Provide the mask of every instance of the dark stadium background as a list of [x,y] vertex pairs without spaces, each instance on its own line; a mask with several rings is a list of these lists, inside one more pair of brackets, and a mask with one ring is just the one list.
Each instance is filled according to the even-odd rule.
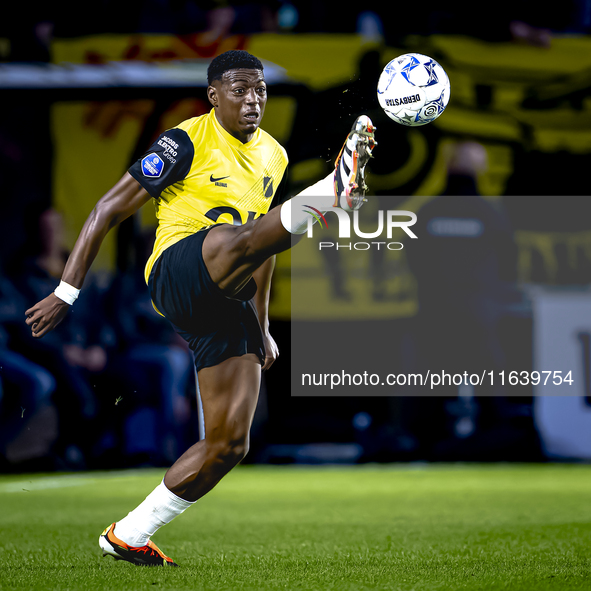
[[[290,157],[290,186],[295,192],[328,172],[355,115],[367,111],[377,124],[379,145],[370,168],[370,183],[381,207],[415,210],[425,237],[389,263],[391,282],[368,282],[367,305],[373,317],[358,322],[336,260],[313,260],[310,273],[328,296],[319,299],[320,317],[297,317],[313,335],[347,323],[359,351],[371,351],[373,330],[386,327],[389,338],[374,354],[406,373],[439,365],[444,369],[549,370],[557,344],[568,337],[575,344],[568,362],[577,379],[570,390],[537,390],[527,385],[491,391],[450,388],[436,396],[399,389],[391,396],[291,396],[290,255],[279,257],[272,302],[272,331],[283,354],[266,376],[246,462],[533,461],[591,458],[589,441],[591,294],[591,210],[588,193],[591,146],[591,18],[587,2],[572,0],[531,13],[526,2],[497,2],[474,19],[468,2],[421,3],[421,19],[392,8],[346,11],[340,3],[203,3],[95,1],[92,12],[68,2],[31,12],[23,3],[0,26],[0,183],[3,199],[0,233],[2,287],[0,307],[1,470],[108,468],[167,464],[198,436],[194,383],[178,342],[148,306],[142,273],[154,220],[147,211],[124,223],[106,243],[81,298],[62,327],[37,344],[24,331],[24,310],[52,290],[59,279],[59,262],[96,201],[165,128],[206,111],[203,66],[219,52],[235,47],[250,50],[269,64],[270,99],[262,126],[284,144]],[[452,81],[451,102],[443,117],[427,127],[408,130],[388,121],[377,105],[374,88],[382,67],[396,55],[413,51],[433,56],[446,68]],[[26,378],[9,375],[6,364],[11,352],[42,367],[55,381],[50,406],[29,407],[23,401],[31,387]],[[480,220],[487,231],[469,250],[455,239],[427,238],[429,220],[442,215]],[[181,376],[184,389],[176,398],[173,418],[162,420],[162,388]],[[553,324],[536,303],[547,297],[565,314]],[[319,359],[324,351],[311,338],[310,348]],[[164,353],[169,344],[176,348],[170,360]]]

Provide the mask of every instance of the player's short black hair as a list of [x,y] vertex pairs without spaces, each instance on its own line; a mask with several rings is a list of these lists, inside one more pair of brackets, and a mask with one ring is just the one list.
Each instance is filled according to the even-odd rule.
[[240,68],[251,69],[258,69],[263,71],[263,65],[259,59],[246,51],[242,50],[230,50],[221,54],[212,60],[208,68],[208,84],[211,85],[214,80],[221,80],[223,73],[227,71]]

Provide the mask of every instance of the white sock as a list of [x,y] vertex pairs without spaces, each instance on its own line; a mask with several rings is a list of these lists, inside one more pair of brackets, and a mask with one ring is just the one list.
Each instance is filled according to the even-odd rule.
[[174,519],[194,503],[180,498],[169,490],[162,481],[146,498],[141,504],[124,518],[116,523],[114,534],[128,545],[137,547],[146,545],[151,536],[161,527]]
[[320,181],[309,187],[289,200],[282,204],[280,214],[282,224],[286,230],[292,234],[304,234],[307,230],[309,221],[316,222],[317,218],[310,213],[310,206],[323,213],[333,206],[335,201],[334,182],[334,171]]

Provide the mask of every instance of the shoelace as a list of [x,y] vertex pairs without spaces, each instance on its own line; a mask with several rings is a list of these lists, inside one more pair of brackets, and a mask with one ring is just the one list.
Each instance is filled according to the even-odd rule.
[[142,546],[144,547],[129,547],[128,549],[134,552],[146,554],[150,553],[151,554],[159,554],[147,546]]

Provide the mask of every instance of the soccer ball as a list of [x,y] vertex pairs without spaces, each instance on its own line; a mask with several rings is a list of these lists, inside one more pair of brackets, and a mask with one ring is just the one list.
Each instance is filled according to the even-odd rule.
[[416,53],[409,53],[398,57],[390,61],[385,67],[381,74],[378,82],[377,93],[379,104],[391,119],[400,124],[410,126],[421,126],[432,122],[442,114],[448,103],[450,96],[450,84],[449,79],[445,71],[439,63],[430,57]]

